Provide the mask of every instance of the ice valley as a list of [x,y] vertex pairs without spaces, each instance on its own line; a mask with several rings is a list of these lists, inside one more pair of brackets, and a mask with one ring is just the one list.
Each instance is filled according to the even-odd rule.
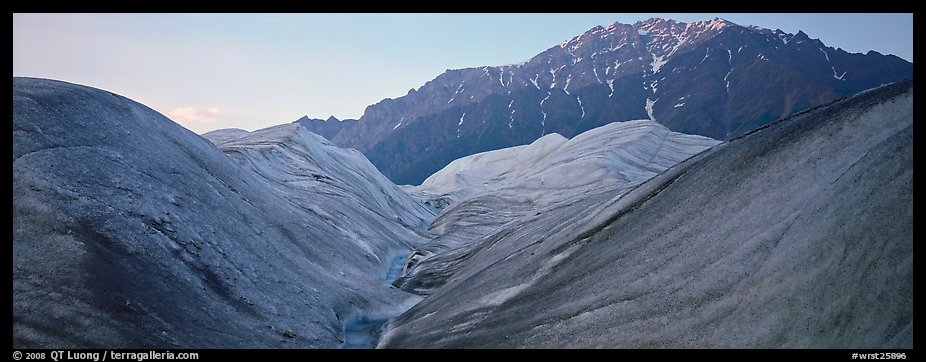
[[417,186],[396,186],[357,151],[339,148],[295,122],[255,131],[221,130],[198,136],[145,106],[107,91],[45,79],[13,78],[13,343],[16,348],[96,348],[587,347],[657,348],[666,347],[709,347],[912,348],[912,111],[913,85],[910,81],[884,86],[791,116],[726,142],[674,132],[652,120],[610,123],[567,139],[552,133],[524,145],[458,158]]

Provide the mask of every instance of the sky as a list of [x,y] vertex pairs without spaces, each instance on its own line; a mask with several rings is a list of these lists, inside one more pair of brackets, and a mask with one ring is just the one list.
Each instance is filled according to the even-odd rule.
[[913,14],[691,14],[571,14],[13,14],[13,75],[56,79],[105,89],[147,105],[197,133],[224,128],[240,128],[250,131],[292,121],[304,115],[314,118],[359,118],[367,106],[386,98],[400,97],[449,69],[519,63],[592,27],[613,22],[630,23],[654,17],[670,18],[685,22],[722,18],[741,25],[753,25],[795,33],[800,30],[830,46],[854,52],[873,50],[913,61]]

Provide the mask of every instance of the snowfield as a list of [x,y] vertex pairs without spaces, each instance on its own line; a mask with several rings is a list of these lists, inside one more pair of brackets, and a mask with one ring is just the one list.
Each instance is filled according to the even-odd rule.
[[[673,132],[653,121],[640,120],[608,124],[568,139],[556,134],[549,134],[530,144],[476,154],[456,160],[428,178],[419,186],[406,189],[426,201],[447,200],[456,201],[444,210],[429,227],[437,238],[416,249],[404,275],[396,284],[416,293],[425,293],[444,282],[481,242],[499,234],[515,232],[533,233],[533,229],[521,229],[524,224],[541,219],[543,214],[583,200],[599,200],[615,197],[681,161],[718,143],[713,139]],[[427,266],[418,267],[419,263],[444,266],[432,268]]]

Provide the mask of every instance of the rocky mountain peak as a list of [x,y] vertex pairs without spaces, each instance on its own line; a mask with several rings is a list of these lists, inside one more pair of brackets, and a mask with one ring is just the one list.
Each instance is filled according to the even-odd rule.
[[651,66],[652,73],[658,73],[669,57],[692,48],[714,37],[726,28],[738,25],[720,18],[689,23],[680,22],[670,19],[652,18],[645,21],[635,23],[634,27],[643,38],[646,48],[652,55],[653,59]]
[[551,47],[519,65],[473,67],[447,71],[406,96],[384,100],[367,108],[357,126],[345,131],[327,130],[327,137],[340,146],[355,148],[367,154],[371,161],[398,184],[417,184],[452,160],[471,154],[529,142],[556,131],[567,138],[609,122],[642,119],[655,120],[675,131],[697,134],[725,140],[791,113],[878,85],[911,77],[913,65],[898,58],[846,53],[809,39],[802,31],[795,34],[753,26],[745,27],[721,18],[686,23],[670,19],[653,18],[629,24],[614,22],[598,26]]
[[794,36],[794,38],[793,38],[795,41],[810,40],[810,37],[805,33],[801,30],[799,30]]

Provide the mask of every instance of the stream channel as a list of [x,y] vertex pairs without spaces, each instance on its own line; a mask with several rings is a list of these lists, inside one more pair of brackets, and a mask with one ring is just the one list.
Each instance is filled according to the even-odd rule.
[[[403,313],[405,309],[396,309],[394,313],[388,314],[366,315],[359,315],[345,321],[344,334],[344,342],[341,348],[348,349],[364,349],[375,348],[380,338],[383,327],[388,320]],[[401,254],[393,257],[391,261],[383,282],[389,284],[395,281],[402,273],[408,254]]]

